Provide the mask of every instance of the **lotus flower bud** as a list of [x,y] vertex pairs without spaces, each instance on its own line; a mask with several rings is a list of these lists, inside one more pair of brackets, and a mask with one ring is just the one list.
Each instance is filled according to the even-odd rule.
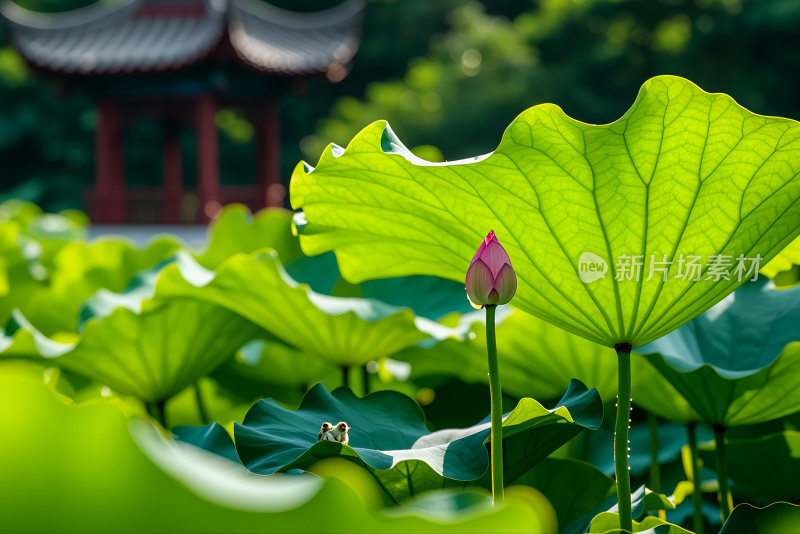
[[487,305],[498,305],[508,303],[515,294],[517,286],[517,278],[510,262],[509,256],[497,239],[493,231],[490,231],[479,247],[469,266],[466,276],[466,291],[471,304],[474,308],[479,309]]

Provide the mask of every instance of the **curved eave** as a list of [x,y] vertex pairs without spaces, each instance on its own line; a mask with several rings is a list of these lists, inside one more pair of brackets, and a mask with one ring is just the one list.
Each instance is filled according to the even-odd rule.
[[226,31],[225,11],[222,4],[213,0],[205,1],[208,16],[193,18],[137,19],[133,13],[145,3],[141,0],[125,0],[121,3],[109,5],[99,3],[80,9],[54,14],[43,14],[26,10],[8,0],[0,6],[0,14],[8,21],[11,31],[11,41],[25,59],[36,68],[57,73],[87,75],[169,71],[182,68],[201,60],[217,47]]
[[362,0],[350,0],[324,11],[309,13],[290,12],[255,0],[233,0],[229,17],[229,37],[235,51],[240,59],[253,68],[270,73],[285,75],[317,74],[328,72],[332,69],[342,69],[350,62],[357,51],[360,43],[361,26],[365,5]]
[[130,13],[140,5],[141,0],[121,0],[115,3],[109,4],[98,2],[82,8],[56,13],[45,13],[28,10],[18,5],[12,0],[5,0],[0,3],[0,14],[11,27],[12,31],[46,31],[69,30],[99,24],[112,24],[129,17]]
[[239,60],[253,69],[280,75],[298,75],[327,73],[330,79],[341,79],[359,46],[361,21],[365,7],[363,0],[349,0],[325,11],[302,13],[283,10],[256,0],[204,0],[206,16],[197,17],[139,18],[136,11],[150,2],[143,0],[125,0],[112,4],[97,3],[81,9],[53,14],[43,14],[27,10],[7,0],[0,4],[0,14],[9,24],[12,43],[32,66],[42,70],[71,75],[100,75],[178,70],[207,58],[227,36]]

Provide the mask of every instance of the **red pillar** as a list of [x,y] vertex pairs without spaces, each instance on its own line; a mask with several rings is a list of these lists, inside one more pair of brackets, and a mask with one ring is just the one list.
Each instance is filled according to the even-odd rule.
[[98,120],[95,135],[95,163],[96,185],[92,210],[92,217],[96,222],[111,223],[121,223],[125,221],[124,151],[123,134],[119,114],[115,102],[108,100],[99,103],[97,110]]
[[175,224],[180,222],[182,191],[182,166],[179,134],[180,133],[178,121],[169,120],[164,123],[164,152],[163,156],[164,204],[164,210],[163,217],[165,222],[169,224]]
[[200,219],[204,222],[209,222],[221,207],[221,203],[219,187],[219,173],[217,135],[215,120],[216,104],[210,95],[203,95],[198,98],[196,105],[195,117],[197,136],[198,176],[198,185],[200,205]]
[[256,115],[256,124],[258,135],[257,151],[256,180],[260,193],[260,202],[267,206],[282,206],[286,192],[280,178],[280,143],[279,116],[277,103],[274,99],[270,99],[259,109]]

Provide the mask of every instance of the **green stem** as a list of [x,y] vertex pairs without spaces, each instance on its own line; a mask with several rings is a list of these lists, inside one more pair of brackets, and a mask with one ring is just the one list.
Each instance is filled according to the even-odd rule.
[[704,524],[702,509],[702,493],[701,488],[699,458],[696,431],[696,423],[693,422],[688,424],[688,435],[690,450],[691,468],[692,472],[691,474],[693,486],[693,504],[694,508],[693,517],[693,526],[695,534],[703,534]]
[[650,489],[656,492],[661,492],[661,475],[660,466],[658,458],[658,421],[657,416],[647,411],[647,420],[649,432],[649,439],[650,461],[649,475]]
[[149,402],[145,403],[146,410],[150,416],[158,421],[165,429],[167,428],[165,410],[165,401],[161,401],[157,402]]
[[196,403],[201,422],[205,425],[210,422],[210,421],[203,397],[199,382],[196,382],[193,387],[194,391]]
[[502,398],[496,345],[495,328],[495,319],[496,305],[486,305],[486,336],[488,359],[491,407],[491,475],[493,504],[503,503],[503,458],[502,435]]
[[724,523],[730,513],[729,492],[728,486],[727,467],[725,448],[725,441],[726,427],[719,425],[715,425],[714,429],[716,452],[716,466],[719,489],[719,504],[722,522]]
[[364,397],[370,393],[370,374],[367,368],[367,365],[363,365],[361,368],[362,373],[363,385],[363,391]]
[[630,532],[633,530],[632,521],[631,494],[629,470],[629,438],[631,403],[631,364],[630,357],[631,345],[627,343],[614,345],[618,356],[618,385],[617,408],[614,441],[614,456],[620,529]]
[[342,384],[343,386],[348,387],[350,386],[349,378],[350,372],[350,367],[348,366],[342,366],[341,368]]

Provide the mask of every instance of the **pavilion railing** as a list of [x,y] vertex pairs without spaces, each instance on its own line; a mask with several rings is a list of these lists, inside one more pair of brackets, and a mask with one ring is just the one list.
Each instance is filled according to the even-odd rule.
[[[120,192],[121,198],[113,204],[122,208],[124,213],[110,213],[107,208],[108,198],[100,196],[95,189],[86,189],[85,199],[91,220],[100,223],[145,224],[163,224],[167,223],[184,224],[197,224],[202,222],[201,208],[197,188],[183,188],[177,198],[169,198],[162,187],[129,187]],[[220,204],[241,203],[254,212],[266,206],[264,188],[254,185],[220,186]]]

